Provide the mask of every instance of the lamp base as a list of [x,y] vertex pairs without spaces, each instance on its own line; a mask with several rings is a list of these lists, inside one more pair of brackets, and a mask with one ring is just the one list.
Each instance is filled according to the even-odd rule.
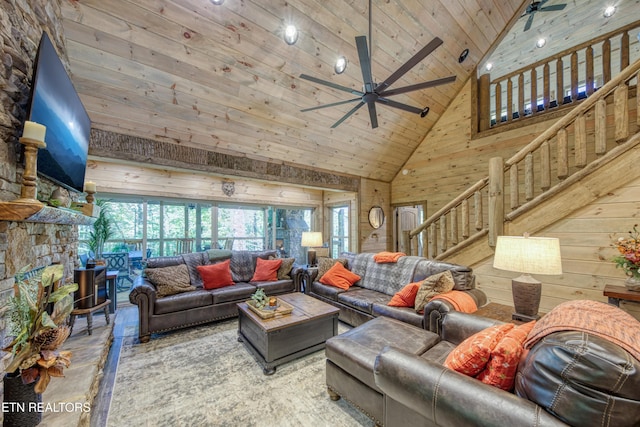
[[515,312],[512,316],[513,319],[527,321],[540,319],[538,314],[541,296],[541,283],[526,273],[512,280],[512,290]]
[[317,259],[316,256],[316,251],[313,249],[308,249],[307,255],[309,268],[310,267],[312,267],[316,266]]

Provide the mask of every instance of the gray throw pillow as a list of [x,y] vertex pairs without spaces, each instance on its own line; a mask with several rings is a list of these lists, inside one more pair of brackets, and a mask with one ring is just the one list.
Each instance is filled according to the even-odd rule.
[[419,313],[423,311],[425,306],[431,298],[441,293],[452,291],[454,284],[454,280],[450,271],[446,269],[446,271],[427,277],[421,284],[416,296],[415,305],[415,310]]
[[192,291],[197,289],[191,285],[188,269],[184,263],[179,265],[159,268],[147,268],[145,272],[147,279],[157,288],[157,296],[160,298],[179,293]]

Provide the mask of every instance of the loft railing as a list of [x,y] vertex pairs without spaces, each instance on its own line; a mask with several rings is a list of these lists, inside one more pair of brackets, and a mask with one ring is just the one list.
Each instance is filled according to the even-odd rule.
[[[636,133],[633,138],[629,138],[631,128],[640,129],[640,98],[637,93],[637,84],[640,79],[640,60],[638,60],[584,101],[506,161],[501,158],[493,158],[489,163],[489,175],[481,179],[441,208],[415,229],[405,232],[403,246],[411,253],[416,253],[417,238],[423,238],[424,257],[440,259],[487,235],[492,247],[498,235],[502,234],[504,222],[523,214],[572,183],[640,141],[640,133]],[[630,121],[629,107],[630,101],[630,86],[635,82],[636,116]],[[506,213],[504,204],[507,200],[510,212]]]
[[483,131],[499,126],[519,121],[527,117],[537,116],[560,109],[564,106],[574,106],[578,102],[592,95],[598,88],[610,81],[617,71],[627,68],[635,59],[637,49],[630,49],[630,32],[637,34],[640,27],[640,20],[636,22],[556,54],[533,64],[492,80],[489,73],[480,76],[478,83],[478,130]]

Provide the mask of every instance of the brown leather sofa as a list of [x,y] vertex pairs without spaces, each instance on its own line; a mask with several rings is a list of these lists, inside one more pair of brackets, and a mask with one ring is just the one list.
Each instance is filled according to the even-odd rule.
[[299,291],[299,285],[295,278],[299,276],[295,266],[289,274],[290,279],[267,282],[249,282],[254,273],[257,257],[265,259],[277,256],[277,251],[232,251],[230,267],[235,284],[231,286],[209,290],[203,289],[202,282],[196,266],[214,263],[206,251],[175,256],[149,258],[146,268],[158,268],[186,264],[189,270],[190,282],[197,290],[159,298],[155,286],[145,277],[137,277],[129,296],[130,302],[138,306],[139,320],[139,338],[142,343],[150,340],[150,334],[172,330],[237,316],[237,303],[248,300],[257,289],[262,288],[267,295],[275,295]]
[[479,289],[475,289],[475,277],[471,268],[465,266],[414,256],[405,256],[400,258],[397,263],[379,264],[374,261],[374,253],[356,253],[344,252],[339,257],[347,260],[346,268],[362,277],[361,280],[347,290],[323,284],[319,280],[317,269],[306,280],[305,293],[337,307],[340,309],[339,319],[352,326],[358,326],[370,320],[380,316],[390,317],[420,327],[425,327],[434,322],[443,314],[454,309],[450,303],[442,300],[428,302],[423,314],[419,314],[412,308],[387,306],[393,295],[409,283],[421,281],[430,276],[447,270],[451,271],[455,284],[454,289],[466,292],[472,297],[478,307],[486,304],[486,295]]
[[516,393],[509,393],[443,367],[447,354],[466,338],[487,327],[501,322],[483,317],[452,311],[443,315],[438,334],[385,318],[379,318],[326,341],[327,384],[332,400],[342,397],[360,409],[379,425],[388,426],[538,426],[640,426],[640,362],[620,347],[604,339],[583,332],[569,331],[554,332],[536,344],[520,364],[516,384]]

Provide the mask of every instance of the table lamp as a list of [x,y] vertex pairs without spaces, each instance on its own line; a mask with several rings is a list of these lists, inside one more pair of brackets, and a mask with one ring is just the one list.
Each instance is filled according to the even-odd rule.
[[497,269],[524,273],[519,277],[512,279],[512,289],[515,312],[511,317],[516,320],[527,321],[539,319],[538,313],[541,296],[541,283],[529,274],[558,275],[562,273],[559,239],[544,237],[531,237],[526,233],[522,236],[498,236],[494,258],[493,267]]
[[322,236],[322,232],[303,232],[301,239],[301,246],[308,247],[308,251],[307,255],[308,259],[308,266],[316,266],[316,252],[314,247],[320,247],[323,245]]

